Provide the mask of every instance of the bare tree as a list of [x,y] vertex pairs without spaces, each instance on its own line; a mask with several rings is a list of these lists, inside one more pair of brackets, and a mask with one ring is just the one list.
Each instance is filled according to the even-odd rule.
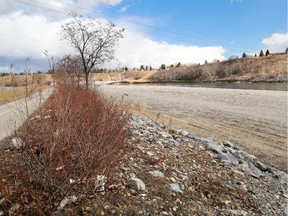
[[83,68],[81,57],[77,55],[71,56],[73,55],[66,55],[60,59],[59,60],[56,64],[56,70],[57,78],[65,82],[67,82],[67,78],[69,79],[68,81],[70,84],[80,86],[80,79],[83,72],[84,71]]
[[90,73],[95,66],[115,59],[115,52],[116,46],[120,38],[123,38],[124,29],[117,28],[114,24],[98,20],[88,18],[84,18],[75,14],[71,14],[72,20],[63,25],[61,31],[62,39],[67,40],[74,49],[80,54],[82,62],[85,75],[86,88],[88,88],[89,81],[89,77]]

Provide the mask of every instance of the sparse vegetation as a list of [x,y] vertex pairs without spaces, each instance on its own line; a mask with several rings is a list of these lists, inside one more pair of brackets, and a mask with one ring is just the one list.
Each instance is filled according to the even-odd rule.
[[241,80],[252,81],[287,81],[287,57],[285,53],[277,55],[269,54],[268,56],[264,56],[260,58],[249,57],[244,53],[245,58],[234,58],[227,61],[211,63],[210,64],[206,63],[203,65],[187,66],[175,67],[171,67],[169,71],[163,70],[158,71],[149,77],[148,82],[200,82],[223,81],[237,81]]

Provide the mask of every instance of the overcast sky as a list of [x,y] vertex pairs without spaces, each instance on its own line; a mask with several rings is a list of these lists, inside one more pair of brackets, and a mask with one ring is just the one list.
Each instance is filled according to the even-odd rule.
[[[162,63],[171,65],[180,62],[184,64],[202,63],[206,60],[211,61],[216,59],[221,60],[227,59],[232,55],[242,55],[243,51],[249,54],[258,54],[261,49],[268,49],[272,52],[284,52],[287,46],[287,0],[281,0],[143,0],[0,0],[0,72],[9,72],[9,65],[13,64],[13,70],[17,72],[30,68],[33,72],[39,70],[46,70],[49,65],[43,52],[48,49],[49,54],[55,58],[74,52],[64,41],[60,41],[59,33],[61,25],[68,21],[68,13],[72,11],[92,18],[109,20],[126,29],[124,33],[124,38],[120,40],[117,56],[119,62],[109,63],[104,67],[127,67],[131,68],[146,65],[158,68]],[[29,62],[24,61],[29,56]]]

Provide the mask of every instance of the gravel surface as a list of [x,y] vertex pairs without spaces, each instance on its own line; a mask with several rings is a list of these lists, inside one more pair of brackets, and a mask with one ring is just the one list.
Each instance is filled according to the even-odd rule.
[[230,140],[240,146],[248,152],[256,156],[266,163],[284,171],[287,169],[287,92],[254,90],[194,88],[188,87],[172,86],[150,85],[102,85],[99,87],[103,93],[114,98],[131,102],[134,104],[134,111],[138,111],[142,114],[166,124],[178,128],[183,128],[204,137],[209,137],[217,142],[221,142],[226,139]]

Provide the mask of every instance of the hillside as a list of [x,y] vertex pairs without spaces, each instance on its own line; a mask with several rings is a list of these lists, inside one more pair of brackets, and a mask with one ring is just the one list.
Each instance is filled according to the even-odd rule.
[[0,86],[13,87],[11,86],[16,87],[23,86],[27,84],[29,85],[33,83],[42,84],[47,84],[47,82],[51,83],[53,80],[52,75],[50,74],[38,73],[34,73],[36,74],[26,76],[25,74],[16,74],[5,76],[0,76]]
[[152,71],[138,71],[118,72],[106,74],[94,74],[93,80],[135,82],[201,82],[224,81],[241,81],[264,82],[287,82],[287,53],[281,53],[262,57],[252,57],[240,58],[226,61],[194,66],[182,66],[178,68],[175,67],[168,70]]

